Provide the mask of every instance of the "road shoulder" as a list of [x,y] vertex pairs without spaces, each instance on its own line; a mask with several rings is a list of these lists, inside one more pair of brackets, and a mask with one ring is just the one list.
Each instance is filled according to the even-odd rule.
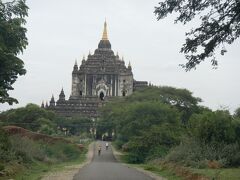
[[50,172],[43,176],[41,180],[72,180],[75,174],[78,173],[79,170],[91,162],[93,158],[94,154],[94,148],[95,142],[91,142],[93,143],[89,144],[87,156],[86,160],[83,163],[75,165],[65,166],[63,171],[58,171]]
[[130,168],[132,168],[136,169],[136,170],[141,172],[147,175],[156,180],[166,180],[166,178],[164,178],[156,174],[151,172],[139,167],[122,162],[120,156],[123,154],[119,151],[117,151],[113,145],[111,145],[113,154],[116,160],[122,164]]

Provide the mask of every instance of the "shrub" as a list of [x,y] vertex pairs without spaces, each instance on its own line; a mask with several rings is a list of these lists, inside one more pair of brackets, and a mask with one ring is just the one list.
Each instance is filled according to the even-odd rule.
[[169,151],[169,147],[168,147],[161,145],[156,145],[156,146],[150,149],[147,155],[146,161],[147,159],[148,161],[151,160],[156,159],[160,159],[165,157]]
[[44,152],[40,146],[40,144],[39,143],[32,140],[26,137],[22,137],[15,135],[17,136],[11,136],[10,139],[12,146],[12,150],[15,154],[18,159],[24,162],[30,162],[34,160],[34,159],[42,161],[44,158],[45,157]]
[[206,144],[207,143],[200,142],[195,139],[186,138],[179,146],[178,146],[172,149],[165,159],[167,161],[180,163],[186,166],[201,168],[212,166],[213,163],[219,167],[235,166],[239,166],[240,164],[240,151],[239,144],[235,143],[235,144],[214,143],[210,143]]
[[135,164],[144,162],[144,157],[143,156],[139,156],[139,154],[136,154],[131,152],[127,154],[127,156],[126,154],[124,158],[126,162],[127,161],[128,163],[132,163]]
[[139,156],[139,160],[141,159],[142,161],[149,160],[156,158],[160,158],[166,155],[170,148],[177,145],[179,142],[180,135],[179,135],[181,128],[177,126],[166,123],[164,123],[164,124],[152,126],[149,130],[143,131],[142,130],[142,135],[131,138],[131,139],[128,143],[129,152],[133,153],[137,156]]
[[117,149],[121,149],[125,142],[122,140],[117,139],[115,142],[115,144]]
[[10,143],[8,135],[6,134],[2,128],[0,128],[0,157],[1,161],[7,161],[11,160],[10,155],[11,143]]
[[2,171],[6,168],[5,167],[4,165],[0,163],[0,171]]
[[51,111],[46,110],[34,104],[29,104],[25,106],[27,107],[16,108],[18,109],[12,109],[2,113],[1,114],[4,118],[3,122],[5,126],[6,125],[15,125],[20,126],[26,129],[34,131],[40,130],[39,129],[42,123],[46,124],[47,122],[48,124],[51,123],[52,125],[52,122],[55,118],[55,114]]
[[55,130],[50,126],[46,124],[44,124],[40,126],[39,131],[39,132],[44,134],[51,135],[55,133]]
[[207,111],[200,114],[194,114],[190,119],[189,127],[189,131],[193,137],[197,138],[200,142],[209,143],[213,142],[214,143],[221,143],[223,142],[229,144],[234,143],[236,140],[236,134],[234,125],[233,120],[229,112],[224,111],[220,111],[212,112]]
[[57,142],[56,144],[48,145],[43,146],[44,150],[49,158],[55,159],[54,160],[59,162],[73,160],[77,158],[81,153],[80,149],[75,145],[71,144],[67,144],[63,142]]

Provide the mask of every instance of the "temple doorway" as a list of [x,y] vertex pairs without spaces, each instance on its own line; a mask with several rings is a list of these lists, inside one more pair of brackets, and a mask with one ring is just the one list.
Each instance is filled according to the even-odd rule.
[[104,93],[102,91],[99,96],[102,101],[104,100]]

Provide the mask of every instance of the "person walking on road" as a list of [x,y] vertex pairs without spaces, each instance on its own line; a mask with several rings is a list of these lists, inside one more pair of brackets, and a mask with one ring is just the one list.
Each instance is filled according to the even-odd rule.
[[106,144],[106,150],[108,150],[108,145],[109,147],[108,142],[106,142],[105,146]]
[[98,148],[98,154],[100,157],[101,151],[101,145],[99,145]]

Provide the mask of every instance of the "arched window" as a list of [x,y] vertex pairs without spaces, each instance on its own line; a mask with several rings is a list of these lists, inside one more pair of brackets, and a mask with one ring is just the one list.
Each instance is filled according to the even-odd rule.
[[83,93],[82,92],[81,90],[79,93],[81,97]]

